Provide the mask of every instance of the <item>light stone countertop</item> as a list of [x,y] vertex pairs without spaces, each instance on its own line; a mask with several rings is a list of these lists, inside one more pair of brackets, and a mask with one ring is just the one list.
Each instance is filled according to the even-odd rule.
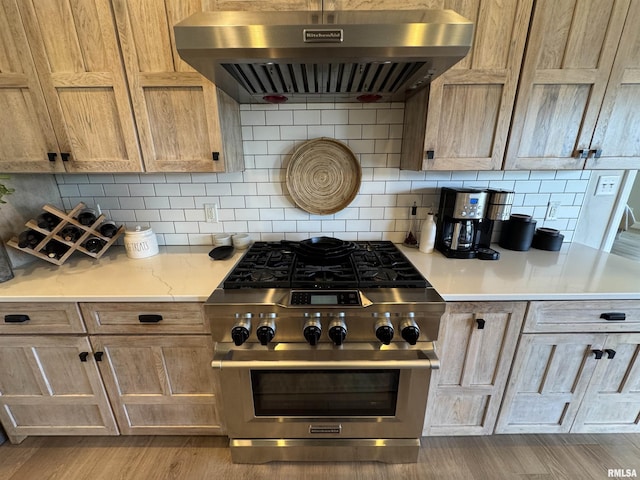
[[112,246],[99,260],[75,253],[61,267],[39,260],[14,270],[15,278],[0,284],[0,301],[6,302],[13,301],[111,301],[162,302],[166,301],[197,302],[205,301],[241,257],[246,250],[236,250],[233,256],[226,260],[213,260],[207,255],[213,246],[191,247],[160,247],[160,254],[142,259],[128,259],[124,247]]
[[[427,254],[399,245],[400,249],[416,266],[446,301],[581,300],[640,299],[640,263],[574,243],[565,246],[558,253],[531,249],[527,252],[516,252],[493,247],[501,252],[501,260],[493,261],[448,259],[438,252]],[[131,259],[127,257],[123,247],[114,246],[99,260],[75,254],[61,267],[38,260],[29,265],[15,270],[15,278],[0,285],[0,302],[49,301],[128,301],[135,302],[205,301],[246,251],[237,251],[231,259],[214,261],[207,254],[214,247],[161,247],[158,255],[144,259]]]
[[492,244],[494,249],[500,252],[500,260],[490,261],[474,259],[450,259],[437,252],[427,254],[403,246],[399,246],[409,260],[415,265],[446,301],[578,300],[640,299],[640,263],[588,247],[578,243],[563,245],[560,251],[554,252],[532,249],[526,252],[511,251]]

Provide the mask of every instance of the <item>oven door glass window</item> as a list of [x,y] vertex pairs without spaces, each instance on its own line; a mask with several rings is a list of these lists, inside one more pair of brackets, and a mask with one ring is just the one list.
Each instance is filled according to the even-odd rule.
[[291,370],[252,370],[251,375],[255,416],[294,416],[309,417],[326,416],[330,417],[341,416],[395,416],[400,374],[400,370],[313,370],[309,371]]

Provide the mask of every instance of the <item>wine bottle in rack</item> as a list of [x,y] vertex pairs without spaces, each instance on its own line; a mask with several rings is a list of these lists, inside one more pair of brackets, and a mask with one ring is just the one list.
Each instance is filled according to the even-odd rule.
[[77,219],[79,223],[85,226],[90,226],[97,220],[98,214],[94,209],[88,208],[84,208],[77,214]]
[[96,253],[100,252],[107,242],[99,238],[95,237],[90,237],[84,242],[83,247],[88,251],[92,253]]
[[46,237],[41,233],[32,229],[28,229],[20,233],[18,239],[18,246],[21,248],[34,248]]
[[63,257],[65,253],[69,250],[70,247],[62,243],[52,239],[44,246],[44,252],[49,258],[58,260]]
[[67,225],[59,231],[59,236],[66,241],[75,243],[82,235],[83,231],[73,225]]
[[114,221],[107,220],[99,225],[98,230],[100,233],[102,235],[109,238],[113,238],[117,234],[118,228]]
[[36,217],[36,222],[39,227],[46,230],[52,231],[61,221],[60,217],[48,212],[44,212]]

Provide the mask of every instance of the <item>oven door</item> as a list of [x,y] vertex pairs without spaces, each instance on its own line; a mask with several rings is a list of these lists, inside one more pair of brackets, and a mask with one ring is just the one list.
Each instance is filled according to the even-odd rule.
[[439,365],[430,342],[424,342],[426,348],[401,349],[373,344],[355,344],[338,348],[327,345],[311,349],[308,345],[278,344],[271,348],[254,345],[239,349],[218,344],[213,366],[220,369],[221,388],[229,438],[416,438],[421,435],[431,371]]

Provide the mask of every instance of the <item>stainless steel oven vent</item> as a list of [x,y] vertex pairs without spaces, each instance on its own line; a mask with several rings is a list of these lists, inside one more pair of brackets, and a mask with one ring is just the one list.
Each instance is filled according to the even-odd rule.
[[464,57],[469,51],[473,35],[473,24],[451,10],[411,10],[405,11],[273,12],[202,12],[191,16],[174,27],[178,52],[182,58],[240,103],[276,102],[289,100],[312,102],[339,101],[403,101],[415,91],[428,85],[431,81]]

